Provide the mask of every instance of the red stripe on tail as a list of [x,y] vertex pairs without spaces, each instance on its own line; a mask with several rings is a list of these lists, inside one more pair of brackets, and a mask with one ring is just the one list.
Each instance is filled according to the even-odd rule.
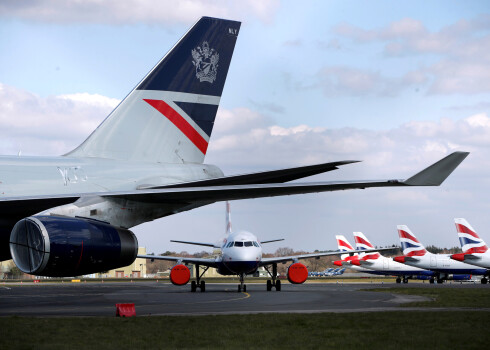
[[162,100],[142,99],[156,109],[175,125],[183,134],[187,136],[192,143],[204,154],[206,154],[208,143],[182,116],[164,101]]

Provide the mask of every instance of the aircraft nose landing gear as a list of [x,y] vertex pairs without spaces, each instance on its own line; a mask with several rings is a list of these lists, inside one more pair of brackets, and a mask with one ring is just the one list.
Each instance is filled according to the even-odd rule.
[[246,285],[244,283],[244,274],[242,273],[239,275],[240,279],[240,285],[238,287],[238,292],[246,292]]

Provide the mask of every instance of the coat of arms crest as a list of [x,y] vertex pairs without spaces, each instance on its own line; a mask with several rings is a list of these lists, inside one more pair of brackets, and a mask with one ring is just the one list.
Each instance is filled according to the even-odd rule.
[[193,64],[196,70],[196,76],[201,82],[206,81],[210,83],[214,82],[216,78],[219,58],[219,54],[214,49],[209,47],[209,43],[207,41],[203,41],[202,46],[199,46],[195,49],[192,50]]

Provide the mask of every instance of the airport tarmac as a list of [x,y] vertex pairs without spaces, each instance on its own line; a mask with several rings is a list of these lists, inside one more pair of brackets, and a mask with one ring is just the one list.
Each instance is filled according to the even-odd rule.
[[[308,283],[300,285],[283,284],[282,292],[273,291],[267,292],[265,284],[247,284],[247,293],[237,293],[237,284],[207,283],[205,292],[190,293],[190,286],[177,287],[169,283],[155,282],[125,282],[83,283],[0,284],[0,316],[115,316],[115,303],[134,303],[137,315],[182,315],[227,314],[294,312],[302,313],[323,312],[354,312],[391,310],[402,303],[425,299],[415,296],[408,296],[385,293],[360,291],[360,289],[384,287],[401,287],[394,283]],[[402,287],[452,288],[488,288],[488,286],[473,283],[434,285],[414,283]]]

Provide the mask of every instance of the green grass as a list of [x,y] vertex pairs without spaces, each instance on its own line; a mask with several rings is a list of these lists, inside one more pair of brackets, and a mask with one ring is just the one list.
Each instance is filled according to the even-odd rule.
[[431,299],[431,301],[426,301],[406,303],[401,305],[403,307],[460,307],[483,308],[490,308],[490,288],[480,288],[476,289],[468,288],[438,288],[435,284],[434,288],[389,288],[363,289],[366,291],[372,291],[387,292],[399,294],[424,296]]
[[208,349],[229,348],[252,349],[297,349],[301,348],[316,349],[334,348],[339,349],[351,349],[359,346],[363,349],[388,349],[417,348],[445,349],[449,348],[482,349],[488,345],[486,337],[490,320],[490,312],[479,312],[460,311],[456,312],[385,312],[338,314],[329,313],[315,314],[273,314],[226,316],[162,317],[139,317],[127,319],[111,318],[24,318],[16,317],[0,318],[0,349],[90,349],[94,348],[117,349],[203,348]]

